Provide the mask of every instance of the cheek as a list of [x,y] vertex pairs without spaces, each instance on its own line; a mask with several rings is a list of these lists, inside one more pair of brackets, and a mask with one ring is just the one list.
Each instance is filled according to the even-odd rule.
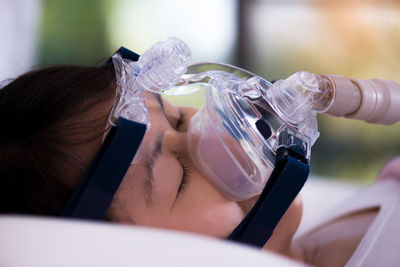
[[303,207],[301,194],[299,194],[292,203],[282,218],[277,227],[276,231],[279,232],[285,232],[285,235],[291,236],[297,231],[302,215],[302,207]]
[[222,238],[227,237],[240,222],[243,219],[244,215],[241,209],[234,203],[222,203],[210,205],[200,203],[191,207],[183,208],[181,209],[172,216],[168,222],[168,228],[197,233],[209,236],[212,236]]
[[290,208],[292,209],[292,212],[294,228],[293,233],[296,231],[300,223],[302,217],[303,209],[303,203],[301,194],[298,194],[298,195],[293,202]]
[[196,172],[180,199],[176,204],[168,221],[169,227],[180,230],[193,232],[206,235],[218,237],[227,237],[240,222],[244,218],[245,214],[239,204],[233,201],[227,199],[211,184],[206,180],[207,179]]

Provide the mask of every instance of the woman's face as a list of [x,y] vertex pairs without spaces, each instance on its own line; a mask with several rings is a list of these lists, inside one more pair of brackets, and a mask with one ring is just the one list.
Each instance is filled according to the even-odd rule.
[[[154,95],[149,95],[146,100],[152,128],[145,135],[142,156],[139,162],[131,166],[121,184],[112,207],[113,214],[122,222],[187,231],[218,237],[227,237],[246,215],[254,203],[255,199],[242,202],[236,202],[225,197],[195,166],[188,153],[187,135],[188,123],[191,117],[198,111],[194,108],[173,106],[167,101]],[[285,220],[293,221],[288,225],[293,225],[294,229],[293,234],[301,218],[285,218]],[[298,205],[293,205],[297,209],[302,208]]]

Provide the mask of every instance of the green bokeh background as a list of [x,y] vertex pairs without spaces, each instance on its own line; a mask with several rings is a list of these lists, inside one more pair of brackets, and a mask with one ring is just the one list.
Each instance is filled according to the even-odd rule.
[[73,0],[69,1],[57,0],[47,0],[43,2],[43,16],[41,24],[40,38],[40,42],[38,54],[38,63],[42,66],[57,64],[79,64],[92,65],[97,63],[106,58],[110,55],[110,49],[106,29],[107,21],[106,21],[109,2],[101,0],[89,0],[81,1]]
[[[238,29],[245,26],[247,30],[240,32],[242,34],[241,47],[234,40],[232,46],[239,49],[228,53],[227,63],[238,64],[270,80],[285,77],[301,69],[317,73],[331,73],[364,79],[378,77],[400,81],[400,18],[400,5],[395,1],[329,1],[232,1],[228,2],[241,14],[232,26]],[[110,55],[117,47],[111,40],[115,40],[114,36],[117,5],[123,3],[132,5],[132,17],[137,16],[136,10],[143,12],[144,1],[110,0],[68,0],[44,0],[43,5],[43,15],[41,26],[37,60],[39,67],[57,64],[76,64],[91,65],[100,63]],[[385,161],[400,153],[400,124],[389,126],[374,125],[362,122],[319,115],[319,128],[321,136],[313,148],[312,157],[312,173],[324,177],[332,177],[364,183],[372,182]],[[174,97],[168,99],[178,104],[189,104],[199,107],[203,102],[203,92],[182,98]],[[153,13],[149,10],[141,16],[149,18],[142,24],[132,25],[132,29],[145,27],[157,37],[157,27],[151,24]],[[201,5],[201,1],[172,1],[171,10],[191,2],[188,12],[195,12],[195,5]],[[207,14],[195,14],[192,19],[207,21]],[[297,16],[307,24],[301,25],[292,18]],[[306,16],[311,9],[311,16],[319,21],[314,22]],[[207,38],[207,33],[194,31],[193,35],[202,35]],[[189,27],[191,22],[186,20],[181,27]],[[238,60],[238,54],[246,55],[245,60]],[[169,15],[166,9],[166,19],[173,20]],[[241,8],[246,8],[245,12],[239,12]],[[136,39],[147,38],[136,35]],[[217,38],[214,42],[225,42]],[[156,6],[158,1],[152,0]],[[282,21],[288,24],[282,25]]]

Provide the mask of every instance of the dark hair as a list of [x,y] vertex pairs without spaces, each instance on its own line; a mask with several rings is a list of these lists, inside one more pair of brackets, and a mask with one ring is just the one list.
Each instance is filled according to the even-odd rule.
[[0,213],[58,215],[75,188],[84,174],[101,143],[114,96],[116,85],[115,75],[112,66],[96,67],[66,66],[57,66],[26,73],[0,89]]

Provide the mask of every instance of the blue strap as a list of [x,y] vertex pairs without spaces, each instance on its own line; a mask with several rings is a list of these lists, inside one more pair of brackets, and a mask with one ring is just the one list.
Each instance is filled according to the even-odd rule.
[[[122,46],[113,54],[117,53],[120,54],[122,58],[128,59],[134,61],[138,61],[138,60],[140,56],[132,51]],[[112,57],[109,57],[107,61],[102,64],[101,66],[105,66],[112,65]]]
[[61,216],[65,217],[85,219],[103,220],[106,213],[116,192],[132,161],[144,137],[146,129],[146,125],[134,122],[120,117],[119,122],[117,127],[112,127],[95,158],[78,187],[73,194],[62,212]]
[[264,189],[253,208],[240,224],[236,228],[227,239],[258,247],[263,247],[272,234],[276,226],[303,186],[309,174],[309,165],[305,159],[294,150],[286,148],[282,148],[277,153],[277,161],[273,172]]
[[[145,125],[133,122],[119,117],[118,127],[112,127],[106,137],[101,147],[82,180],[68,201],[60,215],[64,217],[99,220],[103,220],[106,213],[118,188],[130,165],[144,137],[146,129]],[[119,53],[121,57],[135,61],[139,60],[139,55],[121,46],[115,53]],[[102,66],[112,65],[112,57],[110,57]]]

